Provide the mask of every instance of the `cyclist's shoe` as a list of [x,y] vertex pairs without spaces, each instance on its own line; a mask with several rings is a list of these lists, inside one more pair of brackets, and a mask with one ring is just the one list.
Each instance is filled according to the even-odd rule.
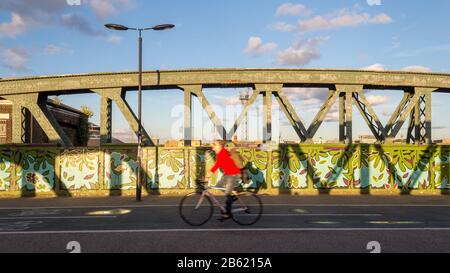
[[224,221],[230,219],[231,219],[231,215],[229,214],[223,213],[221,217],[219,218],[218,219],[218,220],[223,222]]

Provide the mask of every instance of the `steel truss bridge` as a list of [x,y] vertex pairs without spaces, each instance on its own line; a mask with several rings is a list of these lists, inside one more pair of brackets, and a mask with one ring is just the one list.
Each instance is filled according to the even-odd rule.
[[[341,143],[352,144],[352,105],[356,105],[371,131],[379,143],[391,143],[406,121],[408,125],[407,142],[411,144],[432,144],[432,127],[431,96],[433,92],[450,93],[450,74],[401,72],[397,71],[385,71],[381,72],[352,70],[307,69],[191,69],[187,70],[147,71],[143,74],[144,90],[159,89],[179,89],[184,92],[184,132],[185,144],[189,147],[192,134],[192,100],[194,96],[198,99],[221,136],[227,140],[231,139],[244,119],[249,109],[259,96],[263,96],[263,141],[272,141],[272,104],[275,97],[302,143],[310,143],[333,105],[337,100],[339,105],[339,139]],[[28,133],[25,124],[26,113],[28,110],[46,133],[50,142],[66,147],[72,147],[72,143],[47,108],[46,103],[48,96],[97,92],[100,98],[100,131],[102,144],[110,143],[112,139],[112,102],[116,104],[133,130],[138,133],[138,119],[125,99],[127,91],[137,90],[137,72],[120,72],[17,78],[0,80],[0,97],[13,102],[13,144],[26,143]],[[202,90],[210,87],[222,88],[237,87],[250,87],[253,91],[249,100],[231,129],[227,131],[221,121],[213,110]],[[282,89],[290,87],[310,87],[329,88],[328,96],[310,125],[305,124]],[[403,90],[403,97],[387,123],[383,125],[364,94],[364,90],[384,90]],[[155,145],[144,129],[143,142],[149,146]]]

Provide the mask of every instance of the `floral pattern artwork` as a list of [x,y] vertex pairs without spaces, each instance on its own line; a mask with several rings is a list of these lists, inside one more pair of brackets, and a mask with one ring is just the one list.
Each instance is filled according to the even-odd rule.
[[352,179],[352,173],[350,170],[350,160],[354,151],[353,149],[346,150],[343,148],[337,148],[331,147],[326,149],[314,150],[309,154],[313,172],[313,186],[316,188],[328,189],[337,188],[348,188]]
[[156,178],[156,149],[144,149],[144,152],[147,159],[146,174],[146,180],[147,188],[150,189],[157,189],[158,187],[157,181]]
[[369,188],[380,189],[390,189],[391,187],[390,181],[391,177],[391,172],[389,168],[388,157],[380,150],[373,147],[363,146],[363,147],[356,149],[352,159],[353,177],[353,187],[363,189]]
[[411,186],[410,183],[414,169],[415,162],[417,154],[415,150],[409,149],[392,149],[394,150],[389,150],[385,152],[388,158],[389,165],[390,165],[389,169],[393,175],[393,185],[394,189],[400,188],[406,185]]
[[[450,190],[450,147],[434,145],[430,147],[406,145],[315,145],[309,144],[299,146],[291,145],[280,146],[274,150],[264,150],[252,148],[238,148],[246,165],[246,171],[251,182],[246,187],[262,189],[270,188],[299,190],[316,189],[375,189],[396,190],[400,189],[421,190]],[[0,149],[0,192],[31,191],[47,193],[58,189],[72,191],[93,191],[101,189],[118,190],[133,190],[136,185],[136,149],[122,147],[118,149],[110,148],[97,150],[79,149],[67,151],[55,148],[30,148]],[[144,174],[147,189],[155,190],[160,189],[194,189],[196,180],[202,180],[215,161],[215,153],[206,148],[159,148],[149,147],[143,149]],[[213,186],[223,175],[219,170],[212,178]],[[59,161],[58,178],[55,173],[55,161],[57,157]],[[55,181],[61,184],[57,188]],[[103,185],[98,184],[103,180]]]
[[244,160],[244,164],[246,167],[247,174],[251,182],[245,187],[254,188],[267,188],[267,183],[266,178],[269,173],[267,169],[268,163],[268,157],[269,153],[266,151],[255,149],[243,148],[238,150],[240,153]]
[[272,167],[271,178],[272,186],[276,188],[286,188],[293,189],[308,188],[308,160],[308,153],[304,150],[295,152],[284,148],[276,151],[272,151]]
[[190,181],[189,186],[191,188],[196,188],[196,181],[200,181],[204,180],[206,174],[209,169],[208,167],[212,166],[214,158],[211,151],[197,149],[195,150],[191,150],[189,154],[190,173],[189,174]]
[[11,155],[12,153],[9,151],[0,150],[0,191],[8,191],[10,188],[11,170],[12,172]]
[[413,165],[413,169],[409,178],[407,186],[411,189],[427,189],[432,187],[430,176],[430,168],[431,160],[433,155],[433,151],[429,150],[416,150],[416,159]]
[[450,189],[450,151],[440,153],[434,157],[433,158],[432,163],[431,163],[434,169],[434,184],[436,189]]
[[157,180],[155,179],[156,184],[152,185],[153,188],[168,189],[175,188],[184,189],[188,186],[184,174],[185,170],[184,165],[184,149],[161,149],[158,153],[158,175]]
[[49,192],[55,190],[55,168],[54,170],[55,162],[55,151],[51,150],[22,150],[16,152],[14,156],[18,166],[16,166],[16,182],[22,191]]
[[61,168],[60,173],[61,188],[71,190],[69,191],[78,190],[94,190],[99,189],[99,176],[98,178],[99,168],[98,152],[94,151],[80,150],[82,151],[76,151],[66,152],[61,155],[60,164]]
[[124,190],[135,189],[137,180],[136,175],[137,164],[135,159],[136,155],[136,152],[130,151],[106,151],[105,154],[104,164],[105,168],[104,187],[110,190]]

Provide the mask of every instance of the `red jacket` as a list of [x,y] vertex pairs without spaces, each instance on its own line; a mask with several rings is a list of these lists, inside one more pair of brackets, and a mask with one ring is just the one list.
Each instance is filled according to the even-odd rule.
[[224,148],[222,148],[222,150],[217,154],[216,161],[215,165],[211,168],[211,172],[214,172],[220,167],[222,171],[225,175],[233,175],[240,174],[240,170],[235,164],[228,151]]

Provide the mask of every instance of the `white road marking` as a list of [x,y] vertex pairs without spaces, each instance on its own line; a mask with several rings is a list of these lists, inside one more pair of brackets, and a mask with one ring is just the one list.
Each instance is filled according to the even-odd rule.
[[233,228],[227,229],[223,228],[213,229],[209,228],[189,229],[152,229],[130,230],[85,230],[63,231],[46,231],[0,232],[0,235],[37,235],[48,234],[52,235],[59,234],[87,234],[116,233],[159,233],[182,232],[269,232],[286,231],[290,232],[301,231],[450,231],[450,227],[442,228],[425,227],[423,228]]
[[[262,217],[268,216],[271,217],[292,217],[290,216],[297,217],[320,216],[329,216],[334,217],[332,216],[339,217],[355,216],[362,217],[379,217],[384,215],[382,214],[317,214],[305,213],[299,214],[301,213],[291,214],[285,214],[282,213],[278,214],[262,214]],[[220,214],[216,214],[213,216],[221,216]]]
[[[263,203],[263,207],[275,207],[279,206],[294,207],[450,207],[450,204],[393,204],[267,204]],[[180,204],[156,204],[154,205],[113,205],[91,206],[67,206],[63,207],[59,206],[55,207],[0,207],[0,210],[15,210],[38,209],[80,209],[87,208],[85,209],[98,208],[126,208],[165,207],[178,207]]]
[[117,216],[34,216],[31,216],[27,217],[0,217],[0,220],[12,220],[31,219],[88,219],[111,218],[117,218]]

